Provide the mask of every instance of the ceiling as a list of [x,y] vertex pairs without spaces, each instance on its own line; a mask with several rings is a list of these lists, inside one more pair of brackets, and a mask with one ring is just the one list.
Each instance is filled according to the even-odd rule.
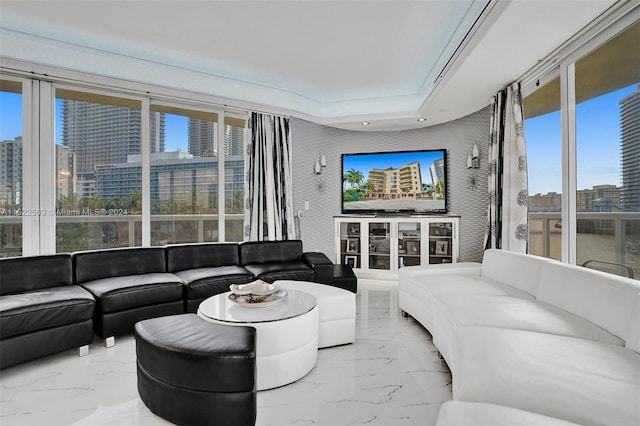
[[326,125],[353,130],[399,130],[422,127],[453,120],[485,107],[494,93],[515,80],[613,4],[613,0],[416,0],[281,1],[147,0],[141,1],[107,0],[44,1],[0,0],[0,52],[1,56],[216,96],[224,104],[295,116]]

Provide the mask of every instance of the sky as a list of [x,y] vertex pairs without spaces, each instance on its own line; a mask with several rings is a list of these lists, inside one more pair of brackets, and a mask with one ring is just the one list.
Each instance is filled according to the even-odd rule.
[[[578,189],[585,189],[602,184],[612,184],[620,186],[620,132],[619,101],[637,90],[637,85],[632,85],[627,87],[581,103],[576,106],[577,140]],[[527,150],[530,194],[554,192],[560,193],[562,188],[561,171],[560,113],[556,111],[545,115],[525,120],[525,130]],[[22,135],[22,118],[21,95],[0,91],[0,141],[14,138]],[[187,151],[187,118],[168,114],[166,118],[166,151],[180,150]],[[415,157],[405,158],[397,156],[397,164],[386,163],[375,167],[394,167],[415,161]],[[371,166],[352,164],[366,175]],[[59,119],[56,118],[56,142],[60,143]]]
[[438,151],[412,151],[414,152],[394,153],[389,153],[381,155],[381,153],[370,154],[348,155],[343,155],[343,170],[345,173],[352,168],[362,172],[365,181],[367,178],[370,170],[377,169],[398,168],[414,162],[419,162],[422,176],[423,183],[431,183],[429,168],[435,160],[442,158],[442,153]]
[[[588,100],[576,105],[577,175],[577,189],[590,189],[595,185],[610,184],[621,186],[620,130],[619,101],[637,90],[637,84]],[[561,157],[561,123],[560,112],[556,111],[545,115],[525,120],[525,135],[527,150],[529,185],[529,194],[556,192],[561,193],[562,188]]]

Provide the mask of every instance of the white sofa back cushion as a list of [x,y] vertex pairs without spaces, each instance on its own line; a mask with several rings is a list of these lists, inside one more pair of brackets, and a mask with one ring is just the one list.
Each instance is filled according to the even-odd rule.
[[551,304],[588,320],[611,333],[621,338],[626,342],[630,339],[632,317],[637,297],[640,292],[640,282],[635,280],[614,275],[573,265],[556,262],[543,264],[541,272],[537,299]]
[[640,292],[636,298],[632,316],[629,334],[625,346],[630,349],[640,353]]
[[539,281],[541,265],[547,263],[556,261],[550,259],[537,256],[511,252],[499,249],[489,249],[484,252],[481,271],[482,276],[507,284],[535,296],[537,292]]

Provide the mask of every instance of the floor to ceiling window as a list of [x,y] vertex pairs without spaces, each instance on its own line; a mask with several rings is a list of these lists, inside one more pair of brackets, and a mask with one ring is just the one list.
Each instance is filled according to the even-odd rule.
[[576,170],[577,185],[576,198],[576,263],[623,275],[635,275],[640,277],[640,64],[637,53],[640,36],[640,24],[636,24],[575,62]]
[[224,136],[225,178],[225,190],[224,194],[225,214],[225,231],[226,241],[242,241],[244,233],[244,182],[245,178],[244,157],[244,143],[245,131],[244,133],[245,120],[231,117],[225,117]]
[[[0,81],[0,257],[118,247],[216,241],[242,241],[244,213],[244,116],[209,111],[204,107],[177,107],[169,101],[160,102],[148,97],[107,90],[27,79],[28,95],[23,95],[25,83],[19,78],[3,77]],[[23,157],[29,154],[34,161],[24,163],[33,170],[23,173]],[[42,214],[36,219],[24,214],[27,210]],[[31,132],[23,147],[23,127]],[[23,126],[23,111],[31,111],[25,119],[30,125]]]
[[562,208],[561,196],[562,188],[562,156],[559,78],[555,78],[528,97],[524,101],[524,106],[529,188],[529,253],[560,260],[562,255],[562,224],[561,220]]
[[22,255],[22,243],[23,235],[22,231],[23,181],[22,171],[23,153],[23,139],[22,84],[16,81],[0,80],[0,257]]
[[[612,273],[640,278],[640,52],[637,47],[637,41],[640,37],[640,23],[636,22],[603,42],[583,45],[587,53],[556,68],[556,74],[566,75],[566,87],[561,89],[560,78],[554,78],[529,93],[524,100],[525,128],[528,152],[530,253],[563,260]],[[561,90],[566,90],[566,103],[561,107]]]
[[163,123],[163,137],[162,146],[152,139],[151,168],[151,245],[158,245],[176,243],[220,241],[218,227],[218,114],[157,105],[152,105],[151,110],[152,115],[163,116],[163,120],[157,119],[155,123]]
[[141,245],[141,174],[140,157],[142,140],[141,129],[142,114],[140,101],[57,88],[55,105],[56,127],[55,161],[56,219],[56,252]]

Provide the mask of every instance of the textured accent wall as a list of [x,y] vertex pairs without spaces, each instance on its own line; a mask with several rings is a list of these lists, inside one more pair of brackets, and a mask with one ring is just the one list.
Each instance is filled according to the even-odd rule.
[[[319,125],[298,119],[291,119],[293,154],[293,203],[295,211],[303,210],[305,215],[299,221],[300,236],[307,251],[321,251],[335,261],[334,216],[341,213],[341,153],[348,153],[447,148],[448,158],[448,200],[450,213],[460,215],[460,261],[482,261],[487,201],[487,153],[490,115],[488,107],[466,117],[447,123],[422,129],[394,132],[354,132]],[[467,156],[475,141],[480,151],[480,169],[466,169]],[[323,151],[328,162],[320,175],[313,174],[315,161]],[[468,187],[468,177],[474,171],[478,177],[475,191]],[[305,200],[309,202],[309,210],[304,212]]]

